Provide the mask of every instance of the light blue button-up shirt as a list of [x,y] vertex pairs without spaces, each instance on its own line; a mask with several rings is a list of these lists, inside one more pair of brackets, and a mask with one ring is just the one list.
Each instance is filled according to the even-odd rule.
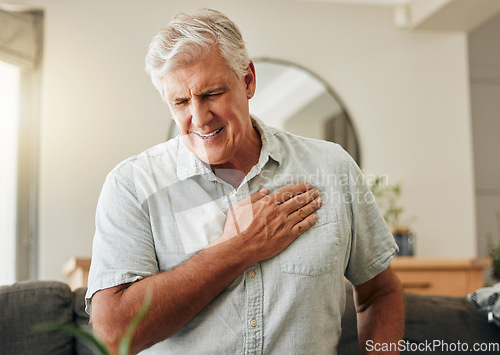
[[291,184],[308,181],[322,192],[323,206],[316,212],[318,219],[314,225],[277,256],[251,266],[174,336],[155,345],[142,353],[162,354],[335,354],[341,331],[340,323],[345,304],[344,275],[355,285],[364,283],[386,269],[397,249],[393,238],[378,210],[361,172],[355,163],[341,147],[333,143],[299,137],[264,125],[260,120],[253,119],[262,139],[261,157],[237,189],[222,180],[184,146],[179,137],[154,147],[119,164],[107,177],[98,203],[93,251],[86,305],[96,291],[125,283],[129,283],[177,266],[218,238],[222,233],[229,205],[265,187],[273,192]]

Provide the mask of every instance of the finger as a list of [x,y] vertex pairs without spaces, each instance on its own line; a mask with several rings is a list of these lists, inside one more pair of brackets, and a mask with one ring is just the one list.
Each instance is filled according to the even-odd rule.
[[263,198],[269,194],[269,190],[266,188],[261,188],[259,191],[244,198],[232,204],[233,209],[234,208],[238,208],[252,204],[258,201]]
[[269,194],[269,190],[266,188],[262,188],[257,192],[255,193],[250,195],[250,202],[253,203],[254,203],[263,198]]
[[287,201],[283,203],[281,207],[285,210],[288,215],[296,211],[302,207],[306,205],[318,197],[320,193],[317,189],[313,189],[303,193],[295,196]]
[[297,195],[305,192],[311,189],[311,185],[310,184],[306,182],[288,186],[275,192],[270,195],[278,205],[292,198]]
[[322,198],[318,197],[309,202],[309,203],[298,209],[296,211],[289,215],[290,222],[295,225],[306,219],[316,211],[322,204]]
[[313,214],[309,214],[306,218],[302,220],[298,223],[293,226],[291,230],[291,233],[295,238],[299,236],[312,227],[317,220],[317,215]]

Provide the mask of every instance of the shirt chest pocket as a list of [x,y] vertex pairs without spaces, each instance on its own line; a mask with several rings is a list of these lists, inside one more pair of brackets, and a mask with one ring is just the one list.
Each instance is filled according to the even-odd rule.
[[335,211],[317,211],[318,221],[308,230],[293,242],[284,250],[279,255],[280,266],[283,273],[295,274],[307,276],[317,276],[333,272],[335,268],[339,241],[337,217]]

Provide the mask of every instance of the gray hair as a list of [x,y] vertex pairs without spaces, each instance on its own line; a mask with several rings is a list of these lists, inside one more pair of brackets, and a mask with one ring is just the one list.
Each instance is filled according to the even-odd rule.
[[184,64],[189,64],[204,57],[214,45],[217,45],[222,55],[226,59],[229,66],[240,78],[246,74],[250,60],[246,46],[239,29],[235,23],[219,11],[208,9],[201,9],[191,13],[178,13],[167,26],[161,29],[151,42],[145,59],[146,65],[146,71],[150,76],[153,84],[163,97],[164,95],[162,81],[168,71]]

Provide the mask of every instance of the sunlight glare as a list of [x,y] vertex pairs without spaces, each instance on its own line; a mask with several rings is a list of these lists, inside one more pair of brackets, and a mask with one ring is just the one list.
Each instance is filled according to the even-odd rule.
[[3,245],[0,249],[0,285],[5,284],[10,284],[15,282],[15,249],[16,236],[17,178],[17,159],[19,100],[20,78],[20,71],[18,67],[2,62],[0,62],[0,197],[0,239],[0,245]]

